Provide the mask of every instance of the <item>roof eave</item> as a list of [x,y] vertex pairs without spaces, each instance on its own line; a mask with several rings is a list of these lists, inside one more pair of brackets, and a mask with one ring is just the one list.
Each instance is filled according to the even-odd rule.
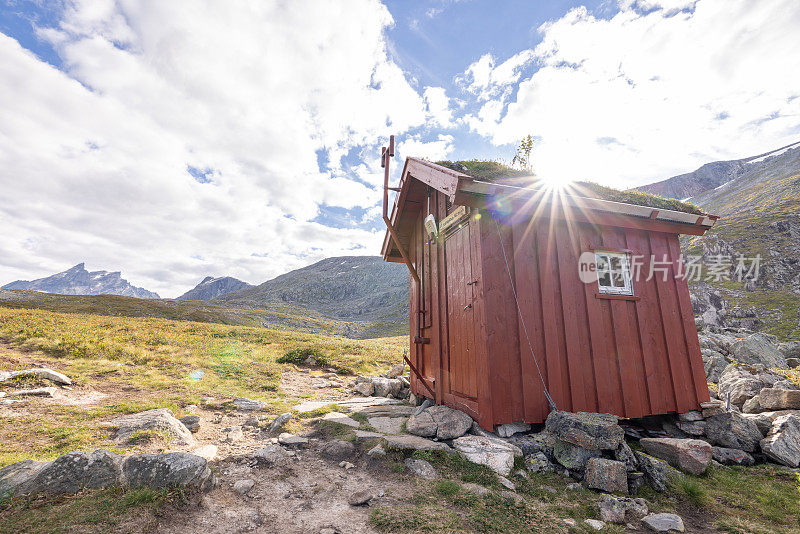
[[[561,195],[558,202],[563,205],[583,210],[590,210],[683,224],[694,227],[708,229],[714,226],[719,216],[708,214],[694,214],[672,210],[573,195]],[[463,182],[456,197],[457,202],[462,195],[485,196],[500,194],[512,195],[516,197],[527,195],[537,195],[552,194],[540,188],[524,188],[474,180],[469,182]]]

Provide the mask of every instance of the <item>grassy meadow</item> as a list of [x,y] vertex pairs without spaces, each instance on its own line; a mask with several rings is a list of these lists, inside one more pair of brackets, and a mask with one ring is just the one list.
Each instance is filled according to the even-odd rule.
[[[166,406],[181,415],[188,404],[211,406],[223,412],[231,398],[242,396],[268,402],[267,414],[274,416],[310,395],[286,393],[280,386],[281,372],[295,370],[294,364],[277,362],[302,351],[321,355],[326,363],[311,373],[320,374],[327,366],[351,373],[376,374],[399,360],[408,342],[407,337],[355,340],[282,330],[149,318],[116,317],[0,307],[0,368],[5,370],[47,365],[68,375],[75,381],[73,392],[100,391],[108,394],[108,401],[84,406],[32,401],[20,415],[0,417],[0,466],[24,459],[48,460],[70,451],[103,447],[120,453],[104,423],[117,415]],[[573,481],[554,474],[531,474],[528,478],[512,477],[517,487],[515,495],[505,491],[492,471],[456,456],[418,451],[412,456],[430,461],[442,477],[431,482],[412,477],[402,463],[409,453],[391,449],[379,468],[414,486],[413,495],[391,506],[378,505],[370,509],[369,522],[379,532],[593,532],[582,521],[598,517],[596,491],[566,488]],[[689,531],[741,534],[800,533],[800,490],[797,473],[772,464],[746,468],[711,468],[701,477],[690,476],[663,495],[644,487],[640,495],[646,499],[652,512],[678,512],[691,527]],[[0,503],[0,533],[142,531],[155,527],[159,516],[192,504],[193,500],[171,491],[114,488],[52,498],[24,497]],[[329,407],[301,415],[297,431],[316,429],[331,439],[355,440],[353,428],[319,418]],[[468,490],[464,484],[478,484],[489,491],[483,496]],[[626,532],[624,525],[608,525],[603,532]],[[363,414],[352,414],[369,431]],[[204,371],[201,379],[192,379],[192,371]],[[363,442],[364,451],[378,442]]]
[[[189,404],[214,403],[223,404],[237,395],[270,403],[268,413],[277,414],[302,399],[282,392],[278,387],[282,370],[294,368],[291,364],[278,364],[276,360],[293,349],[315,349],[325,356],[325,366],[349,373],[378,373],[399,360],[408,342],[406,337],[357,340],[292,331],[151,318],[116,317],[0,307],[0,339],[21,351],[12,353],[0,353],[0,367],[6,371],[37,366],[49,366],[68,375],[76,387],[85,386],[113,394],[108,402],[89,407],[48,404],[47,413],[29,417],[0,417],[0,467],[22,459],[51,459],[69,451],[103,446],[113,448],[101,423],[117,415],[165,406],[179,414]],[[196,380],[189,375],[194,371],[203,371],[202,377]]]

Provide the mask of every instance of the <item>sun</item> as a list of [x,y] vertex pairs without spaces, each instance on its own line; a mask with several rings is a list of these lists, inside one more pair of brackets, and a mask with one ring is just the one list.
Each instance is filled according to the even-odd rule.
[[569,188],[572,182],[571,180],[566,179],[562,177],[548,176],[537,176],[537,179],[540,183],[543,188],[548,190],[557,191],[562,191]]

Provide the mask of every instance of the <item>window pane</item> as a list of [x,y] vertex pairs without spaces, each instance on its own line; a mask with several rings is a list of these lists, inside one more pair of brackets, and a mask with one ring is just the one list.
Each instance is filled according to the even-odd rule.
[[605,255],[597,254],[596,255],[596,264],[597,270],[601,271],[604,270],[608,270],[608,263],[607,259]]
[[602,287],[610,287],[611,285],[611,278],[609,273],[601,273],[599,277],[599,285]]
[[611,270],[617,271],[621,270],[621,258],[618,256],[610,256],[609,258],[610,262]]
[[625,283],[623,275],[620,273],[614,273],[612,277],[614,287],[624,288],[625,287]]

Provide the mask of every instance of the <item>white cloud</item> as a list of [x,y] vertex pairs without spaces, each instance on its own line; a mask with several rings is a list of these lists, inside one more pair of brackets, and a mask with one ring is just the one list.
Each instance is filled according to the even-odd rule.
[[434,124],[444,128],[451,126],[452,116],[452,112],[450,108],[450,99],[447,97],[445,89],[440,87],[426,87],[423,92],[423,97],[426,103],[428,115]]
[[497,99],[504,100],[503,95],[507,96],[509,86],[519,81],[523,69],[530,64],[534,57],[533,50],[523,50],[498,65],[495,62],[495,58],[490,54],[485,54],[467,68],[462,75],[456,78],[457,82],[481,100]]
[[398,157],[394,159],[402,162],[408,157],[414,157],[427,159],[433,161],[444,160],[454,149],[454,144],[455,138],[451,135],[439,134],[436,141],[423,141],[418,137],[407,138],[398,144],[396,151]]
[[798,140],[800,117],[800,54],[789,52],[800,49],[800,6],[793,0],[754,2],[747,0],[704,0],[696,1],[623,2],[619,13],[607,20],[594,17],[581,7],[540,28],[543,39],[529,58],[540,68],[519,82],[516,95],[510,97],[501,80],[509,78],[505,63],[495,66],[492,56],[485,56],[468,68],[463,77],[472,92],[493,95],[479,110],[463,117],[470,127],[498,144],[515,143],[528,133],[539,137],[532,159],[538,174],[556,179],[593,179],[621,186],[637,185],[693,169],[709,161],[754,154]]
[[[374,141],[390,132],[399,134],[426,123],[446,120],[440,93],[428,92],[424,100],[387,54],[384,30],[394,22],[387,9],[376,0],[221,3],[210,0],[189,2],[86,0],[68,4],[58,27],[41,29],[38,35],[52,43],[65,64],[65,73],[37,59],[11,38],[0,33],[0,227],[0,281],[42,276],[85,260],[89,268],[119,270],[134,283],[173,297],[209,274],[227,274],[255,283],[323,257],[341,254],[377,254],[383,234],[350,228],[335,229],[312,222],[320,205],[373,208],[382,194],[372,178],[364,185],[343,170],[342,157],[355,149],[374,150]],[[187,171],[189,166],[209,173],[210,183],[197,183]],[[319,172],[316,152],[327,152],[331,173]],[[375,172],[365,165],[361,173],[368,177]]]

